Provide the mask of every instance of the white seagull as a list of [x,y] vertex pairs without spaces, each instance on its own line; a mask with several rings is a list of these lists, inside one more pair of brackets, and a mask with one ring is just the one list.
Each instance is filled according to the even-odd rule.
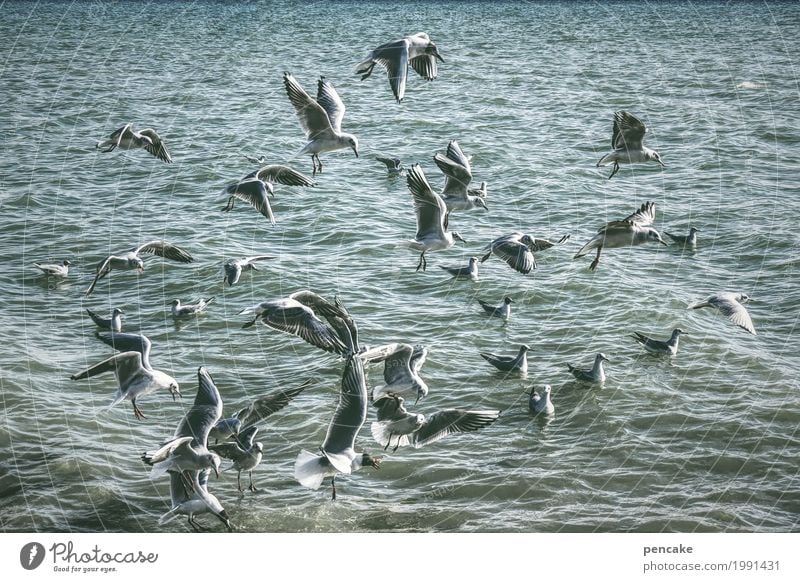
[[142,148],[159,159],[167,163],[171,163],[172,159],[163,142],[154,129],[149,128],[135,131],[131,122],[111,134],[110,137],[97,143],[96,148],[100,149],[104,152],[110,152],[118,148],[122,150],[138,149]]
[[142,258],[138,255],[147,254],[154,255],[184,263],[191,263],[194,259],[189,253],[175,245],[161,240],[154,240],[140,245],[125,252],[111,255],[98,263],[95,277],[85,294],[87,296],[92,293],[98,281],[108,275],[113,269],[120,270],[133,270],[144,271],[144,264]]
[[697,232],[699,232],[699,228],[691,227],[687,235],[678,235],[670,233],[665,231],[664,234],[666,235],[676,243],[681,245],[693,247],[697,245]]
[[337,474],[350,474],[365,466],[379,467],[381,460],[366,453],[357,453],[354,448],[357,435],[366,420],[367,412],[367,392],[363,361],[357,356],[351,353],[346,361],[341,383],[340,398],[328,428],[325,439],[320,448],[320,454],[314,454],[304,450],[299,453],[295,463],[294,476],[303,486],[317,490],[325,477],[332,476],[332,500],[336,499],[335,479]]
[[393,452],[400,447],[410,445],[418,449],[452,434],[470,432],[479,430],[495,422],[500,414],[500,410],[476,410],[448,409],[437,412],[427,417],[422,414],[409,413],[403,404],[404,399],[395,395],[388,395],[377,400],[372,404],[378,409],[377,420],[371,424],[371,431],[374,438],[386,450],[393,445]]
[[442,250],[452,247],[456,240],[465,242],[458,232],[447,232],[448,220],[448,210],[442,197],[433,190],[428,182],[422,169],[419,164],[415,164],[407,173],[407,183],[413,197],[416,216],[417,228],[415,238],[406,242],[406,246],[421,252],[418,264],[416,269],[425,271],[427,263],[425,253],[429,251]]
[[746,294],[742,293],[721,292],[712,295],[702,301],[696,303],[689,306],[689,308],[694,309],[705,307],[713,307],[718,309],[721,313],[729,318],[731,322],[752,334],[757,335],[751,318],[744,305],[752,299]]
[[605,248],[619,248],[639,245],[649,241],[658,242],[666,246],[667,244],[656,229],[651,226],[655,218],[655,204],[651,202],[646,202],[635,212],[622,220],[609,222],[598,230],[598,233],[575,254],[573,258],[578,258],[597,248],[597,255],[590,265],[590,270],[595,270],[599,263],[601,251]]
[[501,305],[497,306],[479,299],[478,301],[485,313],[491,316],[501,318],[505,320],[509,319],[511,312],[511,303],[515,303],[511,297],[505,296]]
[[224,265],[225,276],[223,282],[231,286],[238,282],[242,273],[251,270],[257,270],[256,263],[263,260],[270,260],[276,258],[273,256],[259,255],[228,260]]
[[606,377],[603,367],[603,362],[611,362],[603,353],[598,353],[595,358],[593,366],[590,370],[579,369],[570,364],[567,364],[568,369],[577,380],[592,383],[602,383],[605,381]]
[[401,160],[398,158],[392,158],[380,156],[376,156],[376,160],[382,163],[386,166],[387,170],[389,176],[399,176],[405,174],[405,169],[402,164]]
[[489,251],[480,259],[482,263],[489,259],[493,253],[509,265],[513,269],[523,274],[527,274],[532,270],[536,268],[536,264],[532,249],[535,243],[535,239],[529,235],[519,232],[515,232],[510,234],[499,237],[494,240],[484,249]]
[[122,321],[124,314],[122,310],[118,308],[114,308],[110,318],[103,318],[87,308],[86,310],[88,314],[98,328],[107,331],[120,332],[122,328]]
[[265,166],[249,174],[236,183],[230,185],[223,190],[223,195],[228,196],[228,201],[222,211],[227,212],[233,209],[236,199],[247,202],[275,225],[275,218],[269,202],[269,197],[274,195],[274,183],[292,186],[314,186],[313,180],[288,166],[274,164]]
[[545,385],[542,394],[537,393],[532,388],[529,401],[529,409],[532,414],[543,414],[549,416],[554,414],[554,406],[551,400],[551,385]]
[[517,371],[524,376],[527,372],[527,353],[530,349],[529,346],[522,344],[516,356],[503,356],[490,353],[479,353],[483,358],[493,366],[499,370],[505,372]]
[[638,332],[634,332],[632,337],[644,346],[645,350],[653,354],[663,354],[673,356],[677,354],[679,339],[680,335],[688,335],[682,328],[675,328],[672,332],[671,337],[667,341],[656,340],[648,337]]
[[425,32],[421,32],[414,35],[386,43],[372,50],[366,59],[357,65],[356,73],[362,75],[362,81],[370,76],[376,63],[386,68],[390,85],[396,101],[400,103],[404,98],[409,64],[421,77],[427,80],[433,80],[437,75],[437,60],[444,62],[436,46]]
[[614,114],[614,120],[612,138],[612,145],[613,151],[603,156],[597,163],[597,168],[613,162],[614,166],[609,180],[618,172],[621,163],[633,163],[655,161],[660,164],[662,168],[666,166],[657,152],[644,146],[643,141],[647,128],[643,122],[627,111],[619,111]]
[[39,269],[43,274],[49,277],[60,277],[62,278],[67,277],[71,263],[69,260],[63,260],[61,264],[50,264],[34,262],[33,265]]
[[414,396],[415,402],[428,395],[428,386],[419,374],[427,356],[428,351],[426,347],[421,345],[412,346],[405,343],[394,343],[368,349],[360,353],[359,357],[367,363],[384,362],[384,384],[373,389],[371,396],[371,400],[375,401],[387,395],[397,395]]
[[[239,314],[255,314],[252,320],[243,324],[242,328],[249,328],[259,321],[270,328],[299,337],[308,343],[325,351],[344,355],[349,349],[349,344],[358,345],[354,324],[348,313],[338,302],[332,304],[317,294],[310,291],[305,290],[293,293],[290,297],[266,301],[241,310]],[[341,339],[342,335],[352,337],[345,342]],[[318,315],[325,317],[328,324],[319,319]]]
[[312,177],[322,170],[322,164],[318,154],[350,147],[358,158],[358,140],[354,135],[341,131],[341,124],[345,111],[345,105],[330,82],[321,77],[318,82],[318,90],[316,100],[309,96],[291,74],[285,72],[283,78],[285,88],[290,101],[294,108],[308,141],[299,154],[311,154],[313,167]]
[[465,267],[453,267],[439,266],[444,270],[451,274],[455,279],[469,279],[473,281],[478,281],[479,277],[479,257],[471,257],[467,266]]
[[[133,334],[97,333],[98,337],[107,343],[116,339],[115,348],[132,347],[134,350],[124,351],[115,355],[71,376],[71,380],[77,380],[91,377],[108,372],[114,372],[119,386],[114,398],[108,407],[112,407],[126,399],[131,400],[135,417],[140,420],[146,418],[137,404],[137,398],[159,389],[169,389],[174,401],[176,396],[180,394],[179,383],[172,377],[151,367],[149,361],[150,341],[144,336],[138,336]],[[138,341],[141,348],[135,347]]]
[[208,305],[214,300],[214,297],[211,297],[203,299],[191,304],[181,304],[180,300],[178,299],[173,300],[171,306],[171,313],[174,318],[183,318],[198,314],[204,311]]
[[[482,182],[482,189],[477,191],[470,189],[469,185],[472,179],[471,165],[469,159],[463,152],[455,140],[450,140],[445,156],[438,152],[434,157],[434,161],[446,177],[445,186],[441,193],[447,207],[448,211],[463,210],[479,207],[488,210],[484,199],[485,197],[486,184]],[[477,196],[472,192],[478,192]]]

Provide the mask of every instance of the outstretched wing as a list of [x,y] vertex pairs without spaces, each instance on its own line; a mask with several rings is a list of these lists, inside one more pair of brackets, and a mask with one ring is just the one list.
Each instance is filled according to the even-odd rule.
[[96,332],[96,337],[119,352],[135,351],[140,353],[142,357],[142,363],[145,368],[151,369],[150,356],[152,345],[151,341],[145,336],[140,334],[113,332]]
[[318,82],[317,102],[325,111],[335,132],[341,132],[341,124],[345,111],[345,105],[331,83],[321,76]]
[[140,134],[150,138],[152,141],[152,145],[146,145],[144,149],[159,159],[167,163],[172,163],[172,159],[163,142],[155,130],[147,128],[140,130]]
[[305,132],[309,140],[315,139],[318,135],[323,134],[333,135],[332,125],[327,112],[319,103],[306,93],[305,91],[290,73],[284,73],[284,86],[290,101],[295,110],[301,125]]
[[469,432],[478,430],[493,423],[499,417],[500,411],[495,410],[477,411],[468,411],[457,409],[451,409],[438,412],[428,417],[425,423],[412,435],[411,442],[416,449],[437,441],[451,434],[463,432]]
[[643,122],[627,111],[619,111],[614,114],[614,122],[612,138],[612,147],[615,149],[625,149],[632,150],[639,149],[647,129]]
[[194,260],[190,254],[177,246],[162,240],[155,240],[143,244],[130,250],[136,254],[150,254],[184,263],[188,263]]
[[413,197],[415,210],[417,218],[417,228],[416,239],[422,239],[430,235],[442,238],[444,234],[445,224],[445,217],[447,213],[446,205],[442,198],[432,189],[422,169],[419,164],[414,164],[407,174],[407,183]]
[[314,181],[302,173],[284,165],[273,164],[265,166],[247,175],[244,179],[257,178],[265,182],[276,183],[291,186],[311,187],[315,185]]
[[236,416],[242,423],[240,431],[259,422],[274,413],[286,407],[292,400],[306,389],[312,382],[312,380],[308,380],[298,387],[287,389],[280,392],[264,396],[257,399],[237,413]]
[[647,226],[652,224],[655,219],[655,203],[649,201],[642,204],[640,208],[632,214],[623,219],[621,222],[637,224],[641,226]]
[[194,403],[181,421],[174,434],[175,438],[186,437],[193,437],[193,442],[207,447],[208,433],[221,417],[223,405],[219,391],[212,378],[202,365],[198,370],[198,389]]

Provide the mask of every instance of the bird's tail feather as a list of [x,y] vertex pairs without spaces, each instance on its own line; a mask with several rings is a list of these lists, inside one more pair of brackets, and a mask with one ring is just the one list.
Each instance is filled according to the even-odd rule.
[[319,488],[328,471],[325,462],[325,457],[302,450],[298,455],[295,462],[294,473],[295,479],[303,486],[315,490]]

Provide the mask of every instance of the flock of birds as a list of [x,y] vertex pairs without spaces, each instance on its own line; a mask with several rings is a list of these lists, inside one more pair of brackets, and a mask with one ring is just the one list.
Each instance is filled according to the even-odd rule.
[[[296,336],[318,349],[340,356],[344,363],[339,400],[318,453],[299,452],[293,474],[302,485],[316,490],[330,476],[333,500],[336,496],[336,475],[349,474],[365,466],[379,468],[382,459],[356,450],[356,439],[373,406],[377,416],[370,429],[374,440],[386,450],[406,446],[423,447],[450,435],[483,429],[499,419],[500,410],[445,409],[426,415],[407,411],[405,402],[412,397],[416,406],[429,392],[421,373],[427,354],[426,346],[394,343],[372,347],[360,343],[357,324],[339,299],[328,300],[307,289],[241,309],[240,315],[253,316],[242,327],[258,324]],[[230,530],[234,527],[217,497],[208,490],[210,473],[218,475],[224,457],[237,473],[237,488],[242,495],[241,474],[248,472],[250,491],[257,491],[251,472],[262,460],[263,444],[256,441],[260,423],[286,406],[309,386],[309,382],[259,397],[231,416],[223,416],[223,399],[209,371],[200,366],[196,398],[169,439],[141,455],[153,478],[170,477],[171,508],[161,521],[185,514],[192,529],[204,529],[195,516],[211,512]],[[312,177],[284,165],[265,165],[222,190],[228,199],[223,211],[232,211],[236,199],[250,205],[272,223],[277,222],[269,201],[277,185],[311,187],[323,167],[320,154],[349,148],[358,156],[358,138],[342,130],[345,105],[331,83],[323,78],[318,81],[316,99],[309,95],[290,73],[283,74],[284,88],[308,141],[299,153],[312,157]],[[487,209],[488,185],[472,188],[471,160],[453,139],[433,160],[446,178],[441,193],[432,187],[418,163],[406,169],[398,158],[378,157],[390,176],[405,176],[417,219],[415,237],[401,244],[420,253],[416,269],[426,271],[428,253],[446,250],[464,238],[448,228],[451,212]],[[95,337],[114,348],[117,353],[71,376],[74,381],[114,372],[118,387],[111,406],[129,399],[136,419],[147,419],[137,400],[157,390],[168,390],[174,399],[182,394],[176,379],[151,365],[151,342],[145,335],[122,332],[124,312],[115,307],[108,318],[86,309],[98,329]],[[428,81],[437,77],[437,62],[445,62],[426,33],[420,33],[378,46],[355,68],[364,80],[370,76],[376,63],[386,70],[393,95],[399,104],[404,98],[409,68]],[[496,238],[465,266],[440,267],[456,278],[478,280],[480,266],[493,255],[523,275],[536,268],[535,254],[568,242],[569,234],[554,242],[516,231]],[[596,250],[590,269],[597,269],[602,251],[651,243],[667,244],[653,225],[656,215],[654,202],[647,202],[629,216],[603,225],[594,237],[576,252],[575,259]],[[614,115],[611,152],[599,159],[598,166],[613,164],[610,180],[623,164],[654,162],[666,167],[659,154],[642,143],[648,128],[633,114],[621,110]],[[144,271],[144,256],[153,255],[181,263],[192,263],[193,257],[178,245],[155,239],[100,260],[85,296],[91,295],[98,283],[113,271]],[[96,145],[100,151],[143,149],[167,164],[173,161],[163,140],[154,129],[135,130],[130,122]],[[742,293],[721,292],[689,307],[714,307],[751,334],[757,333],[744,305],[750,299]],[[501,372],[526,375],[528,345],[520,345],[515,355],[479,354]],[[275,257],[260,255],[233,259],[224,264],[224,284],[236,285],[244,273]],[[633,336],[648,352],[675,357],[683,329],[675,328],[668,340],[653,339],[637,332]],[[600,352],[589,370],[568,365],[568,371],[580,382],[602,384],[606,378],[603,364],[610,360]],[[530,390],[529,409],[535,415],[552,416],[555,410],[549,384],[540,391]],[[213,296],[187,305],[175,298],[170,308],[174,318],[194,317],[214,300]],[[499,305],[479,300],[487,316],[509,320],[513,298],[506,295]],[[70,260],[57,264],[33,263],[48,277],[68,277]],[[383,384],[367,390],[365,366],[383,362]],[[666,234],[677,244],[695,247],[698,229],[692,227],[687,235]],[[247,157],[252,163],[265,164],[264,157]]]

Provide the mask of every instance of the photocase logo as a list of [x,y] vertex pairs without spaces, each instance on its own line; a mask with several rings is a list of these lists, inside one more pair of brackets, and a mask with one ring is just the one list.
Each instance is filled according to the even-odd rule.
[[33,570],[40,566],[45,557],[45,549],[43,545],[37,542],[31,542],[24,545],[20,552],[20,562],[23,568],[27,570]]

